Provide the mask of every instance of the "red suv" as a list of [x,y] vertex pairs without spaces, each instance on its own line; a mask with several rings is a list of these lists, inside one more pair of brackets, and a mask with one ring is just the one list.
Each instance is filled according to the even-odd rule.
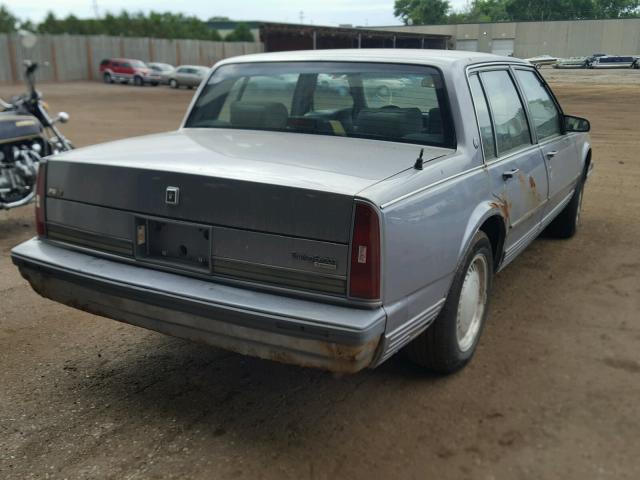
[[139,60],[122,58],[104,59],[100,64],[100,72],[105,83],[112,83],[116,82],[125,83],[133,82],[137,86],[142,86],[147,83],[155,86],[159,84],[161,80],[161,76],[156,72],[151,69],[143,62]]

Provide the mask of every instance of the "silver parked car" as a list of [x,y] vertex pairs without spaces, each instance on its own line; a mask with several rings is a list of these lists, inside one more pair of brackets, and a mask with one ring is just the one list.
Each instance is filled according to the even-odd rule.
[[201,66],[189,65],[183,65],[175,68],[174,72],[169,77],[168,83],[173,88],[180,88],[181,86],[185,86],[189,88],[198,87],[208,74],[210,70],[209,68]]
[[11,258],[38,293],[59,302],[106,317],[258,357],[345,372],[376,366],[404,347],[413,361],[436,372],[456,372],[473,357],[485,321],[493,276],[516,258],[542,231],[566,239],[578,228],[583,189],[592,165],[588,120],[565,115],[550,88],[532,65],[514,58],[455,51],[365,49],[262,54],[228,59],[218,63],[197,94],[180,130],[89,147],[49,157],[39,175],[36,212],[38,236],[14,248]]
[[164,85],[168,85],[171,78],[175,70],[175,67],[169,64],[165,63],[151,62],[146,65],[155,72],[160,76],[159,83]]

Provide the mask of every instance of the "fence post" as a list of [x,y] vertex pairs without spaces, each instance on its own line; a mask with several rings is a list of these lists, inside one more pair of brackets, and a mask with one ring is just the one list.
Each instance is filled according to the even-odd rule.
[[119,48],[120,52],[120,57],[123,58],[124,58],[125,55],[124,50],[124,37],[120,36]]
[[152,62],[154,61],[154,50],[153,43],[151,37],[149,37],[147,38],[148,42],[148,45],[149,61]]
[[55,44],[55,37],[49,35],[51,58],[51,63],[53,74],[53,78],[54,82],[59,82],[58,66],[57,59],[57,54]]
[[179,39],[175,39],[174,41],[176,42],[176,65],[178,66],[182,64],[181,59],[181,54],[180,43]]
[[16,64],[17,59],[16,58],[16,53],[14,40],[12,34],[7,34],[7,41],[9,62],[10,66],[12,83],[18,83],[19,79],[18,78],[18,73],[17,71],[18,67]]
[[91,37],[87,36],[85,38],[85,45],[87,57],[87,77],[90,81],[94,80],[93,65],[93,54],[91,44]]

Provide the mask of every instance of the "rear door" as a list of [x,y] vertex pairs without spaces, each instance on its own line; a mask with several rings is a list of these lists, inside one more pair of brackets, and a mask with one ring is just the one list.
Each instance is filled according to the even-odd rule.
[[480,71],[469,77],[472,95],[476,109],[486,162],[491,178],[494,204],[502,210],[509,229],[505,244],[507,254],[515,254],[537,235],[537,229],[542,215],[541,206],[546,199],[547,189],[547,176],[545,166],[539,149],[535,144],[528,122],[525,109],[513,79],[512,72],[505,66]]
[[574,138],[570,135],[563,133],[562,122],[562,112],[546,84],[535,69],[518,67],[514,70],[527,105],[528,111],[537,141],[546,165],[549,187],[548,201],[544,211],[548,213],[560,206],[571,196],[579,171],[579,163]]

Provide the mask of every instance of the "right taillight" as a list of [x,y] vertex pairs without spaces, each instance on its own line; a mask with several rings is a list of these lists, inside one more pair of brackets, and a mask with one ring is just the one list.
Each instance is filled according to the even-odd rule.
[[380,298],[380,224],[377,212],[372,206],[364,203],[356,203],[355,214],[351,248],[349,294],[352,297],[371,300]]
[[38,236],[46,236],[45,214],[46,179],[46,162],[41,161],[39,165],[36,182],[35,209],[36,229]]

